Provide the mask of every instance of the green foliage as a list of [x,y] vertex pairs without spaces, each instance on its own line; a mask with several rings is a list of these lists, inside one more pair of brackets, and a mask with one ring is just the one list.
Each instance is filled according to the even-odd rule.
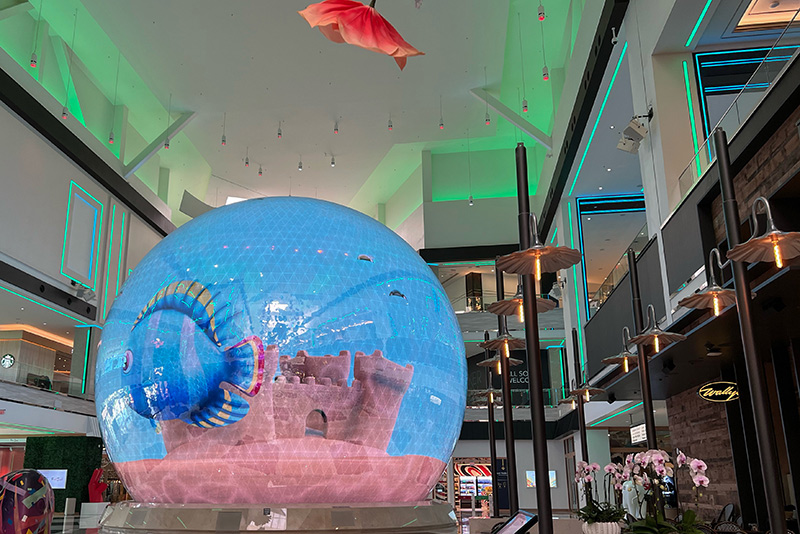
[[588,524],[596,523],[619,522],[625,517],[625,511],[621,508],[607,502],[598,503],[591,498],[588,504],[577,512],[578,518]]
[[659,512],[656,517],[648,516],[644,519],[635,522],[628,525],[627,532],[630,534],[703,534],[696,526],[701,523],[697,518],[695,512],[691,510],[684,511],[682,520],[678,522],[667,521]]

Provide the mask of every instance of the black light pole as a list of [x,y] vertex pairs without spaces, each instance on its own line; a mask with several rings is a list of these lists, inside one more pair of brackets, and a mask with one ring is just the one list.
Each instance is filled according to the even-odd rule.
[[[770,530],[772,534],[786,534],[787,530],[784,515],[784,504],[774,431],[763,369],[757,354],[750,303],[750,291],[745,264],[731,260],[739,322],[752,406],[766,500]],[[714,141],[719,172],[723,210],[728,242],[730,250],[741,242],[739,213],[730,165],[727,138],[723,129],[717,127],[714,132]]]
[[[509,505],[510,513],[512,517],[519,509],[516,463],[512,400],[510,382],[510,372],[508,359],[500,350],[498,354],[501,369],[503,410],[508,481]],[[504,289],[503,272],[495,265],[497,298],[498,301],[504,299]],[[507,330],[506,316],[498,315],[498,337],[504,334]]]
[[[645,345],[638,344],[637,354],[645,424],[646,428],[647,445],[649,449],[657,449],[657,438],[649,371],[648,360],[645,350]],[[642,308],[635,252],[630,247],[627,252],[631,290],[634,325],[636,335],[641,334],[644,329]]]
[[[542,368],[539,338],[539,331],[534,279],[532,275],[522,275],[524,321],[529,381],[529,398],[531,413],[532,436],[534,455],[535,474],[538,482],[536,488],[540,534],[553,534],[553,525],[551,499],[549,483],[549,472],[544,402]],[[530,222],[530,211],[526,148],[523,143],[518,143],[516,149],[516,166],[518,209],[518,223],[521,251],[531,247]]]
[[[494,426],[495,420],[492,373],[490,367],[486,367],[489,394],[487,399],[488,403],[489,437],[490,461],[490,469],[492,488],[492,517],[500,517],[497,495],[498,490],[496,473],[497,467],[496,439]],[[485,349],[485,360],[490,359],[490,353],[489,349]],[[489,341],[490,336],[487,330],[484,334],[484,341]]]
[[[581,457],[584,462],[589,463],[587,436],[587,432],[584,405],[585,401],[583,395],[577,395],[577,408],[579,419],[579,433],[581,441]],[[580,387],[582,383],[581,368],[580,363],[578,334],[577,329],[573,327],[572,332],[572,341],[573,345],[576,387]]]

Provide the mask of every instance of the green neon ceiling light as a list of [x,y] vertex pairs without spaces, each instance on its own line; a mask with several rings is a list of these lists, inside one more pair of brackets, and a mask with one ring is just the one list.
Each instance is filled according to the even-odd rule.
[[70,315],[60,311],[54,308],[41,303],[26,296],[0,285],[0,289],[24,299],[32,303],[40,306],[75,321],[80,325],[89,326],[93,326],[85,322]]
[[103,296],[103,316],[102,314],[103,321],[107,316],[106,312],[108,300],[108,291],[110,274],[111,264],[111,252],[113,249],[114,227],[115,211],[116,205],[112,205],[112,211],[110,229],[109,237],[108,258],[105,281],[105,288]]
[[612,77],[602,102],[597,116],[584,151],[580,161],[573,181],[569,191],[568,196],[571,196],[578,179],[580,173],[582,169],[587,155],[609,97],[628,47],[628,43],[626,41],[614,70]]
[[90,344],[91,344],[92,331],[90,328],[87,332],[84,355],[83,369],[81,387],[81,393],[85,395],[86,389],[86,381],[88,364]]
[[557,226],[554,230],[553,236],[552,237],[550,241],[550,244],[553,244],[555,240],[558,230]]
[[693,103],[689,78],[687,61],[683,60],[682,64],[685,86],[691,129],[695,163],[697,171],[697,179],[702,175],[701,165],[698,157],[699,151],[699,146],[693,108]]
[[115,295],[116,297],[119,293],[120,280],[122,260],[124,239],[125,225],[125,212],[123,211],[122,215],[119,248],[119,255],[118,262],[117,277]]
[[703,20],[713,0],[707,0],[703,9],[693,28],[693,29],[686,41],[684,46],[689,47]]
[[639,403],[635,405],[625,409],[617,413],[608,416],[588,426],[593,427],[611,419],[619,415],[623,414],[643,405],[643,402],[639,402]]
[[[573,265],[572,267],[574,294],[575,292],[575,305],[577,320],[577,324],[576,326],[579,340],[578,345],[581,369],[578,370],[582,377],[585,366],[585,357],[582,340],[582,334],[580,310],[580,303],[578,294],[577,273],[575,265]],[[571,202],[567,201],[570,238],[570,246],[574,249],[574,236],[571,211]]]

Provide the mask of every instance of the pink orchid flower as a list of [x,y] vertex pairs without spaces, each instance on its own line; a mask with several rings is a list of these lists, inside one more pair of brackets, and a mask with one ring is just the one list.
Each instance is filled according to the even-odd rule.
[[693,475],[692,479],[696,487],[708,487],[709,482],[710,482],[708,478],[704,475],[700,474],[698,474],[694,476]]
[[685,454],[682,451],[678,450],[678,454],[676,459],[677,465],[678,469],[687,463],[687,458]]
[[703,473],[707,470],[707,466],[705,462],[699,459],[692,459],[689,465],[691,470],[697,472]]

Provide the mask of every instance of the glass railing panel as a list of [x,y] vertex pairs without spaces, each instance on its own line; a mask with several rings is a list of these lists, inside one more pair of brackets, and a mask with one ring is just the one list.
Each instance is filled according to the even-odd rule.
[[589,316],[590,318],[597,312],[613,291],[622,281],[628,272],[627,253],[628,248],[632,249],[637,256],[644,248],[649,241],[647,225],[646,223],[627,248],[626,246],[626,253],[622,255],[596,292],[589,299]]

